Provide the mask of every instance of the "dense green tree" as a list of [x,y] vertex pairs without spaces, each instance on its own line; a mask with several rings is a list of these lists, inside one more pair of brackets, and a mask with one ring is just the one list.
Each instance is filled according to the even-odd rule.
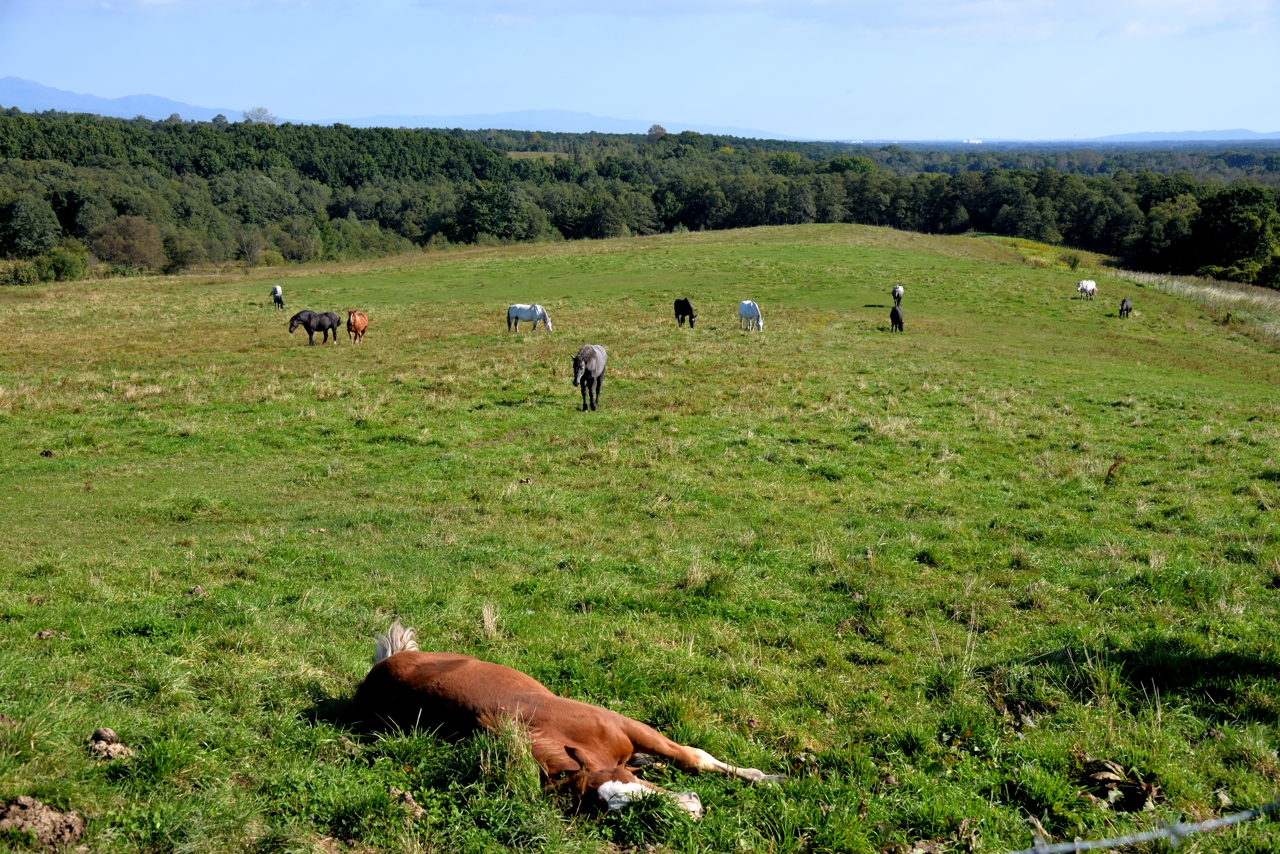
[[113,264],[140,269],[160,269],[166,261],[162,239],[158,228],[146,219],[139,216],[122,216],[94,230],[91,235],[91,249],[98,258]]
[[836,156],[827,161],[825,165],[825,171],[836,173],[844,173],[848,172],[865,173],[875,171],[875,162],[866,156]]
[[52,206],[42,196],[29,191],[17,199],[12,205],[4,228],[3,239],[4,250],[20,258],[34,258],[48,251],[58,244],[62,236],[62,228]]
[[89,241],[101,258],[127,258],[120,235],[138,231],[138,219],[166,236],[161,257],[116,263],[177,269],[202,257],[214,262],[357,257],[453,242],[572,239],[808,222],[858,222],[933,233],[994,232],[1109,253],[1142,267],[1278,284],[1276,193],[1260,184],[1280,184],[1280,154],[1268,148],[1177,150],[879,146],[741,139],[690,132],[617,135],[297,126],[247,122],[124,121],[77,115],[30,114],[0,109],[0,254],[31,258],[31,275],[55,276],[52,254],[65,235]]
[[1280,218],[1274,196],[1264,188],[1243,185],[1230,187],[1202,200],[1192,239],[1194,246],[1193,256],[1202,274],[1252,282],[1280,250]]
[[164,236],[162,245],[166,261],[164,265],[164,271],[168,273],[176,273],[188,268],[204,260],[206,256],[205,247],[196,235],[185,229],[179,229]]
[[807,171],[805,160],[798,154],[788,151],[783,151],[772,154],[769,158],[769,167],[775,174],[784,175],[795,175]]
[[1185,193],[1152,205],[1145,218],[1145,226],[1142,238],[1136,245],[1134,260],[1142,268],[1158,272],[1187,271],[1194,264],[1191,242],[1194,226],[1200,214],[1200,209],[1193,194]]

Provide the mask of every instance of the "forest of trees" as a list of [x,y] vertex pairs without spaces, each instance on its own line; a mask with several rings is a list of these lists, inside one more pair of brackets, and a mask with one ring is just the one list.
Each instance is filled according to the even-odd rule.
[[807,222],[856,222],[934,233],[992,232],[1105,253],[1139,269],[1208,275],[1280,288],[1280,150],[1264,147],[1187,149],[970,149],[799,143],[653,131],[646,135],[554,134],[508,131],[437,131],[257,123],[129,120],[0,109],[0,260],[0,283],[76,278],[92,267],[100,272],[177,271],[203,263],[260,265],[373,256],[447,244],[576,239]]

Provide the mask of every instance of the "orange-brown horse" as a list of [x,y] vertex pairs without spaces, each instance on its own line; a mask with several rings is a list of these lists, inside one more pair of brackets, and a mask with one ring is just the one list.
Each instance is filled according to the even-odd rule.
[[368,318],[366,314],[362,312],[352,310],[348,310],[347,329],[350,338],[353,343],[357,343],[362,341],[366,330],[368,326]]
[[614,810],[654,792],[673,797],[697,818],[702,808],[695,793],[670,793],[636,777],[631,770],[650,756],[662,757],[684,771],[716,771],[756,783],[781,779],[751,768],[740,768],[724,763],[704,751],[671,741],[649,726],[602,707],[560,697],[524,673],[466,655],[418,651],[414,630],[405,628],[397,621],[385,635],[378,636],[373,667],[354,697],[358,716],[367,724],[409,729],[417,727],[457,736],[483,728],[492,731],[513,720],[529,732],[531,752],[548,784],[574,790],[579,796]]

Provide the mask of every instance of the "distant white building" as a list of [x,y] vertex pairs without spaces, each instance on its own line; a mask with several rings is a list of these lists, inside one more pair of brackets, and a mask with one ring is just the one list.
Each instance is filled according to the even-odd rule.
[[982,144],[982,139],[965,139],[960,141],[965,144],[973,144],[978,145]]

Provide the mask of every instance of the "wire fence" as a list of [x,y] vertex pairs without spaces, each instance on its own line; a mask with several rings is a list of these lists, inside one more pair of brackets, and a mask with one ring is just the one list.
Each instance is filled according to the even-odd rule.
[[1110,270],[1109,277],[1131,281],[1138,285],[1195,302],[1219,321],[1239,326],[1259,340],[1280,347],[1280,292],[1251,285],[1192,277],[1119,270]]
[[1253,820],[1265,815],[1280,811],[1280,799],[1261,807],[1201,822],[1180,823],[1149,831],[1109,839],[1060,843],[1035,843],[1032,847],[1009,854],[1073,854],[1080,852],[1120,848],[1141,843],[1165,839],[1174,847],[1189,836]]

